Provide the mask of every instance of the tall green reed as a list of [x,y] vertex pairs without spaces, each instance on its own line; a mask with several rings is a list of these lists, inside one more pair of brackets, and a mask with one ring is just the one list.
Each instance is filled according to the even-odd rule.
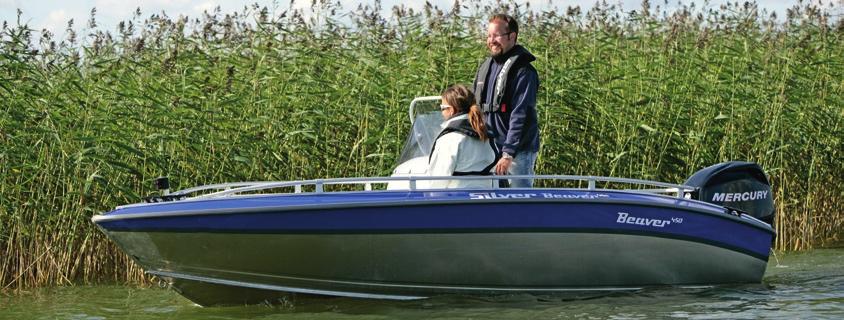
[[139,269],[96,230],[89,217],[152,192],[151,180],[167,174],[178,188],[225,181],[302,179],[326,177],[388,175],[409,129],[405,107],[414,96],[436,94],[450,83],[470,83],[485,52],[482,36],[488,14],[499,10],[516,14],[522,23],[520,41],[536,55],[541,81],[539,104],[543,144],[537,166],[540,173],[610,175],[681,182],[701,167],[727,160],[753,160],[765,166],[774,185],[777,207],[777,249],[801,250],[840,238],[844,218],[834,201],[844,195],[841,164],[844,75],[842,60],[844,25],[830,16],[832,10],[808,5],[793,8],[785,18],[774,18],[750,5],[730,5],[713,12],[686,6],[670,12],[656,10],[645,2],[638,12],[624,12],[611,5],[539,12],[511,3],[468,1],[446,10],[429,6],[417,11],[399,7],[384,16],[378,3],[347,11],[328,1],[317,1],[308,12],[291,10],[275,15],[257,5],[234,13],[210,12],[198,19],[136,15],[112,33],[97,30],[94,12],[85,29],[89,34],[78,36],[71,25],[64,40],[42,31],[38,45],[27,25],[4,25],[0,38],[0,164],[0,286],[4,289],[94,281],[146,281]]

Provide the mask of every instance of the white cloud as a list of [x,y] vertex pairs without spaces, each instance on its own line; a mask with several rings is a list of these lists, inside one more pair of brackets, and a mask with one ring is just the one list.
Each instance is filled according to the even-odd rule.
[[207,1],[194,6],[193,7],[193,13],[197,15],[201,14],[204,12],[211,12],[218,6],[220,6],[215,2]]
[[[42,22],[43,28],[49,30],[55,34],[61,34],[63,30],[67,28],[67,24],[71,17],[66,10],[62,9],[58,10],[55,10],[48,13],[46,19]],[[74,28],[79,27],[79,21],[74,20]],[[36,30],[40,30],[42,28],[36,28]]]
[[20,1],[16,0],[0,0],[0,9],[4,10],[8,10],[17,7],[19,7]]

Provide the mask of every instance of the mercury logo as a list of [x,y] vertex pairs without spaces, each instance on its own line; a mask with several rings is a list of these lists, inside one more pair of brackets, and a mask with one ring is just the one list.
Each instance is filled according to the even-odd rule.
[[769,190],[765,190],[761,191],[755,191],[739,193],[714,193],[711,201],[727,202],[748,201],[766,199],[768,195]]

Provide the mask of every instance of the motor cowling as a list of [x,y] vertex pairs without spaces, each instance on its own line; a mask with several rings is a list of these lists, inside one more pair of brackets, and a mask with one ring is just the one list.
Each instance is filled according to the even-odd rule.
[[738,210],[745,212],[752,216],[769,224],[773,225],[774,214],[775,210],[772,191],[769,181],[761,166],[755,163],[739,161],[730,161],[717,164],[700,170],[693,174],[684,184],[699,189],[692,195],[695,199]]

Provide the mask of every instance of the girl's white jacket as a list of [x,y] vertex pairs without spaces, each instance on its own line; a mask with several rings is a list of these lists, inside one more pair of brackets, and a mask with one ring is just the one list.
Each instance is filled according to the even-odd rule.
[[[440,137],[437,141],[428,164],[427,175],[432,176],[451,176],[454,171],[462,172],[481,171],[495,160],[495,154],[488,141],[483,141],[455,132],[450,132]],[[433,189],[444,188],[488,188],[492,186],[493,180],[483,179],[479,180],[431,180],[428,187]],[[466,119],[469,115],[463,114],[446,120],[440,127],[444,128],[451,122]]]

